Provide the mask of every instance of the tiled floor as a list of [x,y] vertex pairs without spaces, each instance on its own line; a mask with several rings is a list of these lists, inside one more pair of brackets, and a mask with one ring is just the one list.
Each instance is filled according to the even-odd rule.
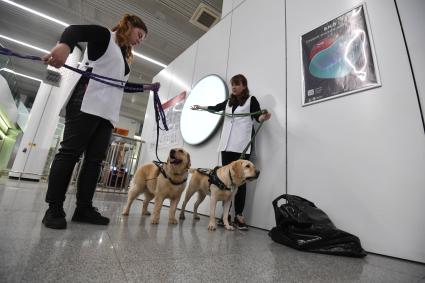
[[[163,208],[159,225],[154,226],[150,225],[150,217],[140,217],[141,201],[136,201],[132,208],[130,216],[124,218],[120,215],[126,197],[107,193],[97,193],[95,204],[104,215],[111,218],[110,226],[102,227],[68,222],[67,230],[53,230],[45,228],[41,223],[46,207],[44,199],[47,184],[13,181],[2,178],[0,182],[0,282],[328,282],[425,282],[425,265],[374,255],[369,255],[363,259],[340,257],[300,252],[272,242],[265,231],[252,228],[247,232],[237,231],[231,232],[220,229],[214,232],[207,231],[207,218],[194,222],[189,214],[184,222],[170,227],[167,223],[168,208]],[[68,193],[65,209],[69,221],[74,209],[75,195]]]

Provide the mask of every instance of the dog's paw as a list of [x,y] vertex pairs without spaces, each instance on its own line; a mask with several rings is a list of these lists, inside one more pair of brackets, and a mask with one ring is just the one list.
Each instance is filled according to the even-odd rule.
[[178,220],[174,218],[173,219],[169,219],[168,224],[178,224]]
[[184,214],[180,214],[179,219],[184,220],[185,220],[185,215]]
[[151,224],[155,225],[159,224],[159,219],[152,219],[151,222]]
[[235,230],[234,229],[234,227],[230,225],[225,226],[225,229],[231,231]]
[[143,212],[142,211],[142,215],[149,216],[151,215],[151,212],[147,211]]
[[200,220],[200,217],[198,215],[194,214],[193,219],[196,220]]
[[216,229],[216,225],[215,224],[211,224],[211,222],[208,226],[208,230],[211,231],[215,231]]

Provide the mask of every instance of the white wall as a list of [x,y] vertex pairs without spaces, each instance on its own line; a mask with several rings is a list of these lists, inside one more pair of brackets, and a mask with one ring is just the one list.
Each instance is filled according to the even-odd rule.
[[[425,229],[422,225],[425,207],[422,203],[425,198],[425,138],[413,82],[394,2],[374,0],[366,1],[379,69],[382,87],[361,92],[305,107],[301,107],[301,73],[300,36],[358,5],[361,1],[319,0],[279,1],[227,0],[222,7],[233,7],[220,22],[157,76],[154,81],[161,81],[161,99],[165,101],[179,93],[170,78],[180,77],[192,87],[199,78],[211,73],[218,74],[228,81],[234,74],[243,73],[248,77],[250,92],[259,99],[262,108],[267,108],[273,115],[258,135],[255,163],[262,172],[258,181],[248,186],[245,213],[249,224],[258,227],[268,229],[275,225],[271,201],[285,191],[305,197],[314,202],[328,214],[338,227],[359,236],[365,249],[372,252],[418,261],[425,262]],[[199,146],[182,145],[192,154],[192,167],[211,167],[220,163],[216,150],[219,137],[218,132],[211,140]],[[142,136],[147,141],[151,140],[154,122],[151,98]],[[141,163],[149,162],[154,159],[154,152],[145,146]],[[208,197],[201,208],[201,213],[208,214]],[[160,158],[164,158],[169,150],[164,148],[160,153]],[[410,13],[405,7],[400,11],[408,18]],[[409,29],[413,38],[417,31]],[[285,138],[288,142],[286,157],[285,148]],[[413,53],[421,52],[420,48]]]
[[394,3],[375,0],[366,1],[372,35],[381,77],[382,87],[301,108],[301,83],[300,36],[350,9],[361,2],[328,0],[314,2],[305,0],[299,1],[287,1],[287,32],[288,70],[295,70],[288,73],[288,193],[304,196],[326,211],[338,227],[359,236],[365,249],[372,252],[419,261],[425,261],[425,227],[418,223],[424,223],[425,207],[422,203],[425,199],[425,138],[407,56]]
[[425,34],[423,30],[425,26],[425,1],[421,0],[415,0],[405,1],[397,0],[397,4],[407,43],[418,90],[419,98],[422,109],[422,115],[425,115],[425,52],[423,52],[425,43]]

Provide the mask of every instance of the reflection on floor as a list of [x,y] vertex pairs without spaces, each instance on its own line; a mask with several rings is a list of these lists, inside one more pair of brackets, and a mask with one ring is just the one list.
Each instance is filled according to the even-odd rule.
[[[125,202],[126,196],[103,193],[97,193],[95,204],[104,215],[111,218],[111,224],[105,227],[68,222],[68,230],[50,230],[40,224],[46,208],[44,201],[46,184],[13,181],[2,178],[0,182],[0,282],[261,282],[425,282],[425,265],[374,255],[369,255],[363,259],[340,257],[299,252],[271,241],[266,231],[252,228],[248,231],[225,231],[221,228],[214,232],[207,231],[208,218],[202,217],[200,221],[194,222],[189,212],[185,221],[177,225],[167,226],[167,208],[163,208],[159,225],[154,226],[150,225],[150,217],[140,217],[141,202],[137,201],[128,217],[122,217],[120,213]],[[68,220],[72,216],[76,195],[68,193],[65,205]]]

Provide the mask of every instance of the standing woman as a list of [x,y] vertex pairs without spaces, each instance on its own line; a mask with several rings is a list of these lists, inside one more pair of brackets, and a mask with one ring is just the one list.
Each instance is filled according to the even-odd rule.
[[[77,182],[76,208],[72,217],[72,221],[103,225],[108,225],[109,218],[102,216],[92,202],[102,162],[106,155],[113,128],[113,123],[118,122],[123,92],[121,88],[106,85],[82,76],[74,88],[65,106],[65,126],[63,138],[59,151],[56,155],[52,164],[49,177],[49,182],[45,200],[49,205],[42,222],[46,227],[54,229],[65,229],[67,225],[63,208],[66,193],[75,164],[83,153],[85,158]],[[111,31],[105,27],[94,25],[71,25],[65,29],[58,44],[42,59],[48,64],[58,68],[64,65],[67,58],[77,43],[82,42],[88,42],[81,69],[90,72],[120,80],[127,81],[130,70],[129,65],[132,60],[132,49],[144,39],[147,33],[147,28],[143,21],[135,15],[125,14]]]
[[[251,139],[253,131],[253,118],[258,122],[269,120],[272,117],[270,113],[258,114],[252,116],[234,117],[229,117],[225,116],[218,150],[221,152],[222,164],[224,166],[240,158],[241,154]],[[232,90],[230,98],[214,106],[205,106],[193,105],[191,109],[208,109],[216,111],[224,111],[228,114],[253,113],[261,110],[259,103],[255,96],[251,96],[249,92],[247,80],[244,75],[239,74],[232,77],[230,82]],[[245,184],[238,188],[234,201],[235,211],[234,226],[239,229],[246,230],[247,228],[243,214],[245,204],[246,190]],[[251,147],[249,147],[245,156],[246,161],[250,158]],[[219,224],[223,223],[221,218]]]

